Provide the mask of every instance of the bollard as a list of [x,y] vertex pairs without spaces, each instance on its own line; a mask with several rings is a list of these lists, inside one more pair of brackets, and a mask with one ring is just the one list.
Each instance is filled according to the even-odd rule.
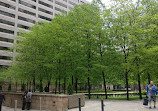
[[81,111],[81,99],[79,97],[79,111]]
[[102,98],[101,103],[101,105],[102,111],[104,111],[104,102]]
[[15,100],[15,106],[14,111],[17,111],[17,100]]
[[40,111],[42,111],[41,106],[41,100],[42,98],[40,96]]

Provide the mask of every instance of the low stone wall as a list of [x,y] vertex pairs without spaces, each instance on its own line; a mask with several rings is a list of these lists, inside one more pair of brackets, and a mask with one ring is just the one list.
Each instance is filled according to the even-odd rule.
[[78,98],[80,98],[81,102],[81,105],[82,107],[85,106],[85,95],[83,94],[75,94],[73,95],[69,95],[68,98],[68,108],[70,109],[79,107],[79,102]]
[[[78,99],[80,96],[81,100],[81,105],[84,106],[85,104],[85,95],[81,94],[71,95],[58,95],[48,94],[44,94],[34,93],[32,97],[31,109],[35,109],[39,110],[40,108],[40,96],[41,98],[41,106],[42,110],[59,111],[68,111],[68,109],[78,107]],[[18,93],[4,92],[6,93],[2,93],[4,94],[6,99],[4,105],[4,106],[11,107],[13,108],[15,105],[15,101],[16,99],[18,103],[17,106],[19,108],[23,107],[22,106],[22,93]]]

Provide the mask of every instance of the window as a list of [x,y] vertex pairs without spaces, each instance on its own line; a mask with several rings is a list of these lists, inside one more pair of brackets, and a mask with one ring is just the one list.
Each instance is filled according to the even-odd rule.
[[[61,12],[62,12],[62,11],[60,8],[55,7],[55,10]],[[62,10],[65,12],[68,13],[64,10]]]
[[2,32],[14,35],[14,31],[9,30],[1,28],[0,27],[0,32]]
[[15,10],[15,6],[9,5],[11,4],[4,3],[0,1],[0,5],[8,8],[13,9]]
[[81,1],[79,2],[83,3],[85,2]]
[[19,0],[19,3],[25,6],[27,6],[31,8],[36,9],[36,6],[30,4],[21,0]]
[[0,10],[0,14],[4,15],[15,18],[15,14],[13,14]]
[[56,7],[55,6],[55,10],[60,11],[58,12],[62,12],[62,10]]
[[18,19],[21,20],[28,22],[30,22],[34,24],[35,24],[35,21],[30,19],[19,16],[18,15]]
[[67,5],[64,4],[60,2],[56,1],[55,2],[56,4],[61,6],[67,8]]
[[8,42],[13,43],[14,41],[15,40],[11,39],[0,37],[0,41]]
[[41,8],[38,8],[39,11],[52,15],[53,15],[53,12],[48,11]]
[[34,16],[36,16],[36,14],[32,12],[19,8],[18,11],[23,13],[28,14]]
[[13,26],[15,25],[15,23],[8,21],[0,19],[0,23],[1,23]]
[[51,21],[52,19],[47,17],[41,16],[43,15],[39,15],[38,14],[39,18],[44,19],[48,21]]
[[47,0],[52,2],[54,1],[52,0]]
[[15,2],[17,1],[15,0],[10,0]]
[[8,47],[4,47],[0,46],[0,50],[9,50],[9,48]]
[[11,60],[11,57],[4,56],[0,56],[0,59],[7,60]]
[[37,1],[35,0],[31,0],[35,2]]
[[78,5],[73,2],[69,1],[69,4],[74,5]]
[[25,29],[29,29],[31,27],[23,25],[19,24],[18,23],[17,27]]
[[53,9],[53,6],[41,1],[41,0],[39,1],[39,5],[40,4]]

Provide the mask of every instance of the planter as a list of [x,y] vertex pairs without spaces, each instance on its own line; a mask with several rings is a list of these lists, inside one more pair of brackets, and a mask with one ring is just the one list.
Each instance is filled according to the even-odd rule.
[[[40,108],[40,97],[41,99],[41,106],[42,110],[57,111],[68,111],[68,109],[70,109],[78,107],[78,99],[80,96],[81,100],[81,106],[84,106],[85,104],[85,95],[81,94],[67,95],[59,95],[47,94],[33,93],[31,107],[31,109],[34,109],[39,110]],[[19,108],[23,107],[22,106],[22,93],[15,93],[9,92],[5,92],[4,94],[6,99],[4,105],[4,106],[11,107],[13,108],[15,105],[15,101],[16,99],[18,103],[17,106]]]
[[81,107],[85,106],[85,95],[83,94],[75,94],[73,95],[68,95],[68,108],[70,109],[79,107],[79,99],[77,98],[80,98],[81,102]]

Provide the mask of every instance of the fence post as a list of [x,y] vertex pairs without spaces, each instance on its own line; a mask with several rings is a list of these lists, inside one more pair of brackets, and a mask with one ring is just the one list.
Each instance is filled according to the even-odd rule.
[[40,111],[42,111],[41,106],[41,100],[42,98],[40,96]]
[[104,111],[104,102],[102,98],[101,103],[101,105],[102,111]]
[[81,99],[79,97],[79,111],[81,111]]
[[15,100],[15,106],[14,111],[17,111],[17,100]]

